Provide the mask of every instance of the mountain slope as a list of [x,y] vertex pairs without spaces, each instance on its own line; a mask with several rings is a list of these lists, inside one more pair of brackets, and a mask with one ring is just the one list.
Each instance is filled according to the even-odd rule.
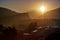
[[0,7],[0,24],[9,25],[16,25],[14,24],[18,25],[17,24],[19,25],[21,23],[25,22],[25,21],[30,19],[28,15],[28,13],[18,13],[10,10],[6,8]]
[[57,8],[57,9],[49,11],[48,12],[44,14],[44,18],[53,19],[60,19],[60,8]]
[[58,9],[54,9],[43,14],[42,13],[37,11],[33,11],[29,12],[29,14],[30,18],[35,19],[43,19],[41,18],[46,19],[60,19],[60,8],[56,8]]
[[[0,24],[3,24],[8,26],[12,26],[12,25],[17,27],[17,29],[24,29],[29,26],[30,22],[33,22],[31,21],[35,22],[36,20],[38,26],[39,25],[44,25],[47,24],[45,25],[53,24],[57,24],[55,23],[59,24],[60,22],[60,20],[59,21],[54,21],[55,19],[59,20],[57,19],[60,19],[60,12],[60,8],[53,10],[52,10],[48,12],[43,15],[41,15],[41,13],[34,11],[26,13],[18,13],[10,10],[6,8],[0,7]],[[44,19],[49,19],[49,20],[43,20]],[[54,19],[54,20],[50,20],[50,19],[53,19]],[[41,21],[42,16],[43,18]]]

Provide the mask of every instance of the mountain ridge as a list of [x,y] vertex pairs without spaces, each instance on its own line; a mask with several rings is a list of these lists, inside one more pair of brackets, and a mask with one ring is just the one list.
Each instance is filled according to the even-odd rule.
[[46,18],[56,19],[60,19],[60,8],[59,8],[52,10],[45,13],[44,16]]
[[27,13],[19,13],[12,11],[12,10],[1,7],[0,8],[0,24],[11,25],[15,25],[16,23],[16,25],[21,23],[18,22],[20,22],[24,23],[22,22],[30,19]]
[[[41,24],[40,22],[43,22],[42,24],[44,23],[44,20],[40,21],[41,18],[43,17],[43,19],[60,19],[60,8],[52,10],[44,14],[42,16],[41,13],[39,13],[35,11],[35,12],[32,11],[32,12],[26,12],[26,13],[17,13],[17,12],[15,12],[9,9],[3,8],[0,7],[0,24],[7,25],[7,26],[12,26],[13,25],[13,26],[17,26],[17,29],[24,29],[27,28],[30,23],[34,21],[36,21],[37,22],[38,21]],[[55,23],[55,20],[54,23]],[[38,20],[36,21],[36,20]],[[54,17],[55,17],[55,18]]]

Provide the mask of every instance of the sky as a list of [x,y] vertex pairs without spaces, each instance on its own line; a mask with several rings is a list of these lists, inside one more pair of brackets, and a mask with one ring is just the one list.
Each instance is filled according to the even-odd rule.
[[0,7],[8,8],[8,9],[18,12],[27,12],[33,10],[38,10],[40,6],[44,5],[47,9],[47,11],[49,11],[60,7],[60,0],[0,0]]

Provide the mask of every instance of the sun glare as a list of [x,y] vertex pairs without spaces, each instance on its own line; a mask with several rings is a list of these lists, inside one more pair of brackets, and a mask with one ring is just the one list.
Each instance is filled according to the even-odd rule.
[[41,12],[44,13],[46,9],[45,6],[41,6],[40,9]]

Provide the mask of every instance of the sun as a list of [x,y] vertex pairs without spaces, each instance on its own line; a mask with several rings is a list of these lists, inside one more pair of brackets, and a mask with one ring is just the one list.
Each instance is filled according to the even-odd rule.
[[40,9],[41,12],[44,13],[45,13],[46,7],[45,6],[41,6]]

